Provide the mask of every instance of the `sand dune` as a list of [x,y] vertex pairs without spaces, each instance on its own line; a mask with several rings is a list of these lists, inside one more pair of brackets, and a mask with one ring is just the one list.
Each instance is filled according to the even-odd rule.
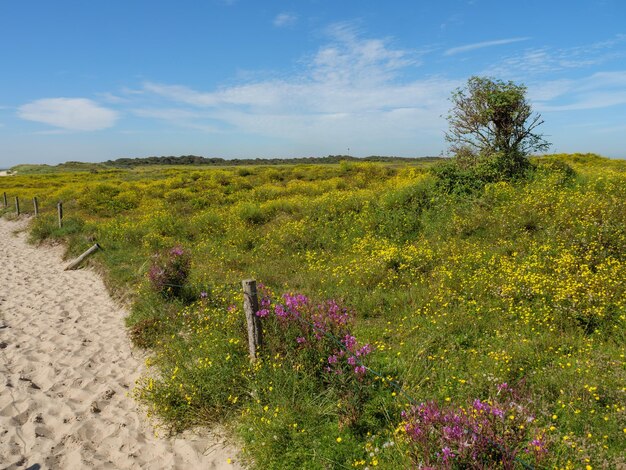
[[99,277],[89,270],[64,272],[61,247],[34,247],[27,244],[23,233],[15,236],[14,231],[25,228],[25,222],[0,221],[0,469],[26,468],[77,469],[85,468],[226,469],[242,468],[235,462],[237,451],[214,433],[198,432],[175,438],[158,438],[129,394],[142,369],[143,360],[139,352],[131,350],[124,328],[123,319],[126,313],[113,303]]

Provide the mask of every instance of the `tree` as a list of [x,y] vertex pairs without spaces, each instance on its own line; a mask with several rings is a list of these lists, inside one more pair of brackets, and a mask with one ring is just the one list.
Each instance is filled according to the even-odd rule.
[[445,139],[451,143],[451,150],[458,155],[476,154],[485,156],[497,154],[513,163],[522,159],[533,151],[546,151],[551,144],[534,130],[544,122],[539,114],[533,114],[531,107],[526,98],[526,87],[515,83],[474,76],[469,79],[465,88],[460,88],[454,91],[451,98],[453,106],[447,117],[449,128]]

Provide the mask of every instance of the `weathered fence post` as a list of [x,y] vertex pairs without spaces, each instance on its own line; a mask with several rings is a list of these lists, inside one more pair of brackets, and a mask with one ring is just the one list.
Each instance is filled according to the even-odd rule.
[[58,215],[58,223],[60,229],[62,226],[63,212],[62,203],[60,200],[57,205]]
[[91,247],[77,258],[68,265],[65,269],[65,271],[72,270],[76,269],[82,262],[83,260],[96,251],[101,248],[99,244],[97,243]]
[[34,213],[34,214],[36,218],[39,214],[38,200],[37,197],[33,197]]
[[9,207],[8,206],[7,196],[6,192],[3,193],[3,197],[4,207],[5,209]]
[[19,200],[18,196],[15,196],[15,203],[16,213],[19,217],[20,213]]
[[242,281],[242,283],[244,294],[244,310],[246,317],[248,333],[250,359],[253,363],[256,359],[256,353],[258,349],[262,344],[262,329],[260,319],[256,314],[259,309],[259,305],[256,285],[256,281],[251,279]]

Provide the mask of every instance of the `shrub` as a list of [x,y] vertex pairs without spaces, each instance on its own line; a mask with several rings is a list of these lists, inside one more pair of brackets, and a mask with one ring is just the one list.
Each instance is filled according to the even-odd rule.
[[502,181],[509,181],[526,177],[533,168],[532,164],[521,155],[515,158],[508,154],[500,152],[486,155],[476,155],[470,156],[463,154],[450,160],[433,167],[431,171],[438,179],[435,186],[445,193],[460,194],[469,194],[483,189],[486,184]]
[[181,246],[177,246],[164,253],[161,253],[155,256],[153,263],[148,272],[148,276],[152,289],[167,298],[174,297],[180,297],[190,272],[191,260],[189,253],[184,250]]
[[537,462],[542,460],[547,451],[543,435],[534,431],[534,417],[529,413],[528,404],[517,395],[507,384],[498,385],[498,395],[491,400],[483,401],[476,399],[469,406],[459,408],[443,407],[433,401],[420,404],[403,413],[403,429],[409,444],[411,458],[416,468],[459,468],[482,469],[500,467],[511,470],[524,459],[531,458]]
[[262,210],[262,209],[258,204],[250,203],[244,203],[240,205],[238,213],[241,220],[249,224],[254,225],[261,225],[265,223],[269,220],[268,214]]
[[283,294],[281,302],[274,302],[265,288],[260,286],[264,295],[261,301],[261,309],[256,313],[263,321],[265,328],[271,331],[265,350],[265,354],[271,355],[280,354],[294,358],[298,368],[304,368],[318,378],[320,385],[324,388],[333,388],[345,404],[339,418],[339,427],[355,425],[360,417],[367,393],[367,386],[371,380],[366,364],[373,347],[369,344],[359,344],[351,332],[351,325],[354,313],[334,300],[315,303],[303,294]]

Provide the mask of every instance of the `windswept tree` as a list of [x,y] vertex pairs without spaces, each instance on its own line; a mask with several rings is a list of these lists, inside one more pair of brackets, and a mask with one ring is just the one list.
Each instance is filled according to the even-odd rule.
[[535,130],[544,122],[538,113],[533,113],[531,106],[526,98],[526,87],[515,83],[474,76],[469,79],[465,87],[454,91],[451,98],[453,106],[447,117],[449,128],[445,138],[451,145],[451,150],[456,154],[492,155],[498,154],[512,162],[522,159],[532,152],[548,150],[550,144]]

